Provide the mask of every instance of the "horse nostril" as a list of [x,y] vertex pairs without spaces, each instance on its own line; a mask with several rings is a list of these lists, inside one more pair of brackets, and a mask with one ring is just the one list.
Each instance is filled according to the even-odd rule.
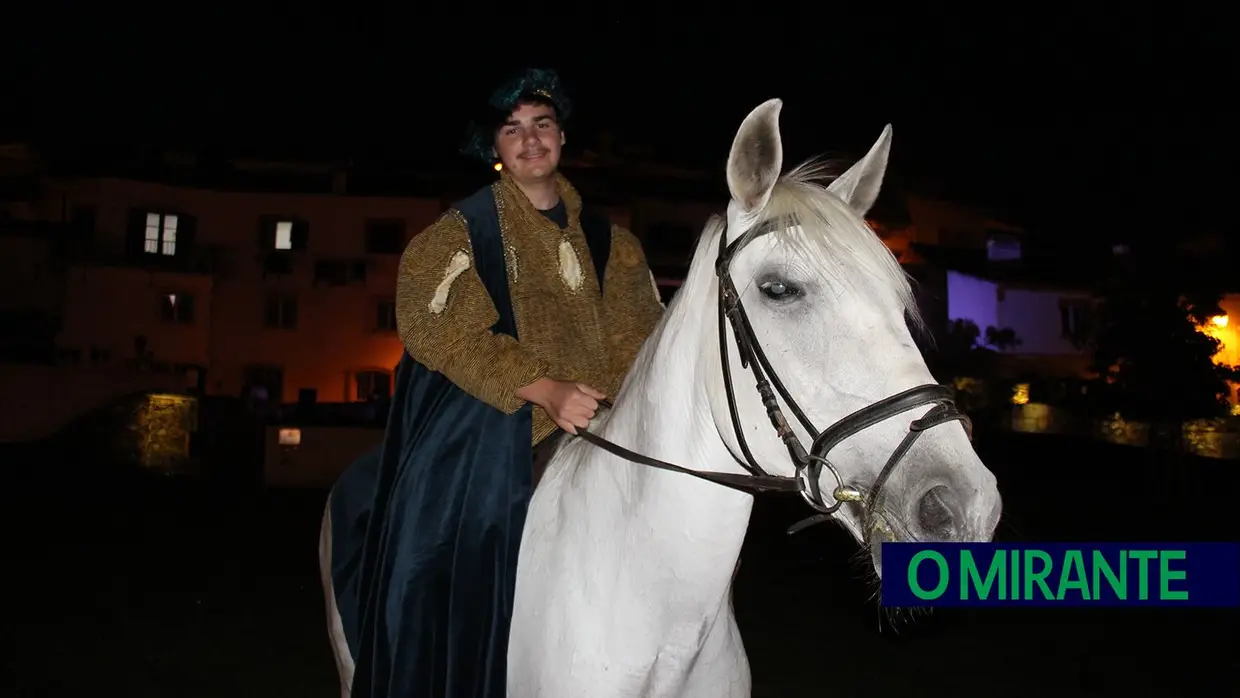
[[942,541],[953,540],[955,531],[955,518],[954,509],[951,503],[955,501],[955,496],[951,489],[942,485],[938,485],[927,491],[920,499],[918,503],[917,520],[921,529],[933,539]]

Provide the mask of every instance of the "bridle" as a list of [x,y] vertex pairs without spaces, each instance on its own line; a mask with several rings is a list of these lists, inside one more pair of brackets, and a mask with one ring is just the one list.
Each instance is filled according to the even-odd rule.
[[[864,516],[863,531],[874,530],[879,495],[888,478],[924,430],[959,419],[972,438],[971,420],[955,406],[953,388],[938,384],[924,384],[883,399],[847,415],[822,431],[816,428],[780,380],[753,331],[730,272],[731,261],[747,244],[777,228],[773,224],[755,225],[728,245],[726,221],[721,234],[715,270],[719,280],[718,306],[719,344],[723,377],[733,428],[742,457],[733,456],[748,475],[692,470],[630,451],[583,429],[576,431],[579,438],[632,462],[689,475],[738,490],[798,492],[809,506],[819,513],[789,528],[790,534],[832,518],[845,502],[862,503]],[[731,325],[743,368],[749,368],[772,425],[787,449],[796,471],[792,477],[771,475],[757,463],[744,436],[730,368],[726,326]],[[828,456],[832,449],[849,437],[898,414],[925,405],[935,406],[912,424],[869,488],[846,484]],[[789,425],[776,392],[813,440],[808,451]],[[823,467],[831,473],[837,484],[831,495],[834,502],[828,505],[818,484]]]

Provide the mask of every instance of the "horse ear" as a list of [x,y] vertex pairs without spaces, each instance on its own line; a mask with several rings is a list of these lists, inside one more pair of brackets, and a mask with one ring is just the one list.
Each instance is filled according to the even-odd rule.
[[782,169],[782,145],[778,123],[783,100],[776,98],[767,101],[752,110],[743,121],[734,139],[727,165],[727,181],[731,195],[739,204],[744,212],[751,212],[765,205]]
[[864,216],[870,209],[878,197],[888,161],[892,134],[892,126],[888,124],[867,154],[827,187],[832,192],[849,204],[859,215]]

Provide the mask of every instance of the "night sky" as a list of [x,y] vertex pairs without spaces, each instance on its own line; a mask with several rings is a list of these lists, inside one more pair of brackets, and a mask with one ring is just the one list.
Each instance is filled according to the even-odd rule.
[[1073,3],[981,4],[944,11],[927,2],[911,7],[816,3],[818,10],[769,9],[777,3],[713,7],[695,16],[689,3],[657,5],[676,14],[643,15],[616,2],[565,12],[548,5],[403,3],[386,8],[346,5],[250,2],[239,6],[166,4],[158,15],[115,4],[92,6],[51,3],[18,14],[30,30],[4,37],[0,137],[30,137],[64,147],[79,144],[188,145],[257,154],[320,156],[432,166],[455,158],[469,99],[481,100],[505,72],[523,64],[554,67],[563,77],[579,111],[569,145],[587,147],[600,127],[608,126],[618,141],[649,143],[661,159],[721,169],[732,137],[746,111],[772,95],[783,98],[786,164],[820,153],[860,156],[888,121],[894,124],[892,175],[922,188],[983,203],[1049,237],[1106,236],[1117,230],[1234,230],[1230,171],[1236,150],[1233,73],[1222,40],[1229,27],[1221,5],[1205,12],[1177,2],[1155,12],[1150,4]]

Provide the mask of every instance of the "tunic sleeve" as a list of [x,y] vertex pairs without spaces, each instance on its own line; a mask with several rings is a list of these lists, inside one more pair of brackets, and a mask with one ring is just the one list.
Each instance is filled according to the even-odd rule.
[[627,229],[612,225],[612,249],[606,273],[604,305],[609,354],[609,385],[599,387],[612,397],[619,390],[641,347],[661,318],[664,308],[652,273],[648,265],[639,240]]
[[547,364],[522,347],[516,339],[490,329],[500,317],[476,270],[466,223],[458,214],[450,211],[409,242],[400,260],[396,293],[397,330],[408,353],[427,368],[441,373],[467,393],[508,414],[512,414],[525,403],[514,394],[518,389],[546,375],[550,369]]

